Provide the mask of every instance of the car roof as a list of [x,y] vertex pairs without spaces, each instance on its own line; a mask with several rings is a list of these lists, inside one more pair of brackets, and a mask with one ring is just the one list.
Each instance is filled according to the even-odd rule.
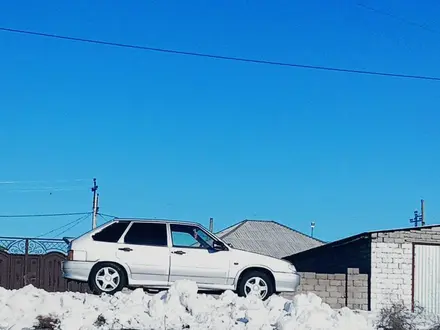
[[178,224],[199,226],[204,228],[204,226],[199,223],[190,221],[179,220],[163,219],[158,219],[138,218],[116,218],[112,220],[115,221],[122,221],[139,222],[160,223]]

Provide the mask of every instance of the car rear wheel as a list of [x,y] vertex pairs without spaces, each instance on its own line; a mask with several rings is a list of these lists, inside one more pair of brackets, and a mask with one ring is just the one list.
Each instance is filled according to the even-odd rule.
[[274,284],[271,278],[264,272],[256,270],[257,271],[250,271],[244,274],[238,284],[237,292],[239,296],[246,297],[254,295],[263,300],[268,299],[274,292]]
[[113,263],[100,263],[93,268],[90,274],[89,283],[90,288],[93,293],[98,294],[106,293],[111,295],[117,292],[122,290],[126,284],[127,280],[125,273],[121,266]]

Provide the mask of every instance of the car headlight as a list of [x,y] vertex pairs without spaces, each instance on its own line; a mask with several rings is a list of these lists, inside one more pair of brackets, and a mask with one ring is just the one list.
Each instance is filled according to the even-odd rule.
[[294,265],[290,263],[289,262],[288,266],[290,270],[294,273],[298,272],[297,271]]

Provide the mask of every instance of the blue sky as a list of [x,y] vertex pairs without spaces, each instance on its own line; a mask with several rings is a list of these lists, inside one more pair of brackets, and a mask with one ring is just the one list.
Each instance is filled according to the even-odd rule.
[[[1,214],[78,212],[91,210],[91,179],[98,177],[102,212],[120,216],[171,218],[199,221],[206,225],[212,216],[217,230],[243,219],[273,219],[306,233],[310,233],[310,221],[316,221],[316,237],[331,240],[367,230],[406,226],[421,197],[426,200],[427,223],[440,223],[439,82],[377,77],[241,63],[115,48],[0,32],[0,151],[0,181],[22,182],[0,185]],[[89,2],[12,1],[0,3],[0,26],[149,46],[307,64],[436,76],[440,76],[438,34],[362,9],[353,1],[326,2],[314,1],[225,1],[179,1]],[[440,5],[433,0],[418,4],[411,2],[370,0],[366,4],[439,30]],[[71,221],[74,217],[1,219],[1,236],[38,235]],[[75,236],[90,228],[90,221],[79,224],[67,234]],[[50,194],[45,187],[63,188]],[[36,192],[22,191],[37,188]]]

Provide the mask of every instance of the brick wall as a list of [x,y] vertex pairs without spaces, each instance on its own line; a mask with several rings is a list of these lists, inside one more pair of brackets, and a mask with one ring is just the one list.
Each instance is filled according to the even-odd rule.
[[359,274],[359,269],[355,268],[348,268],[345,273],[335,274],[330,274],[307,272],[300,272],[301,276],[301,284],[297,292],[293,293],[289,293],[281,294],[285,297],[291,299],[295,294],[302,293],[312,292],[319,296],[322,300],[333,308],[340,308],[346,306],[352,309],[368,310],[368,274]]
[[397,301],[402,301],[409,307],[411,307],[412,301],[412,276],[413,258],[412,243],[440,243],[440,227],[430,227],[404,231],[385,232],[372,234],[371,251],[371,310],[378,310],[385,306]]

